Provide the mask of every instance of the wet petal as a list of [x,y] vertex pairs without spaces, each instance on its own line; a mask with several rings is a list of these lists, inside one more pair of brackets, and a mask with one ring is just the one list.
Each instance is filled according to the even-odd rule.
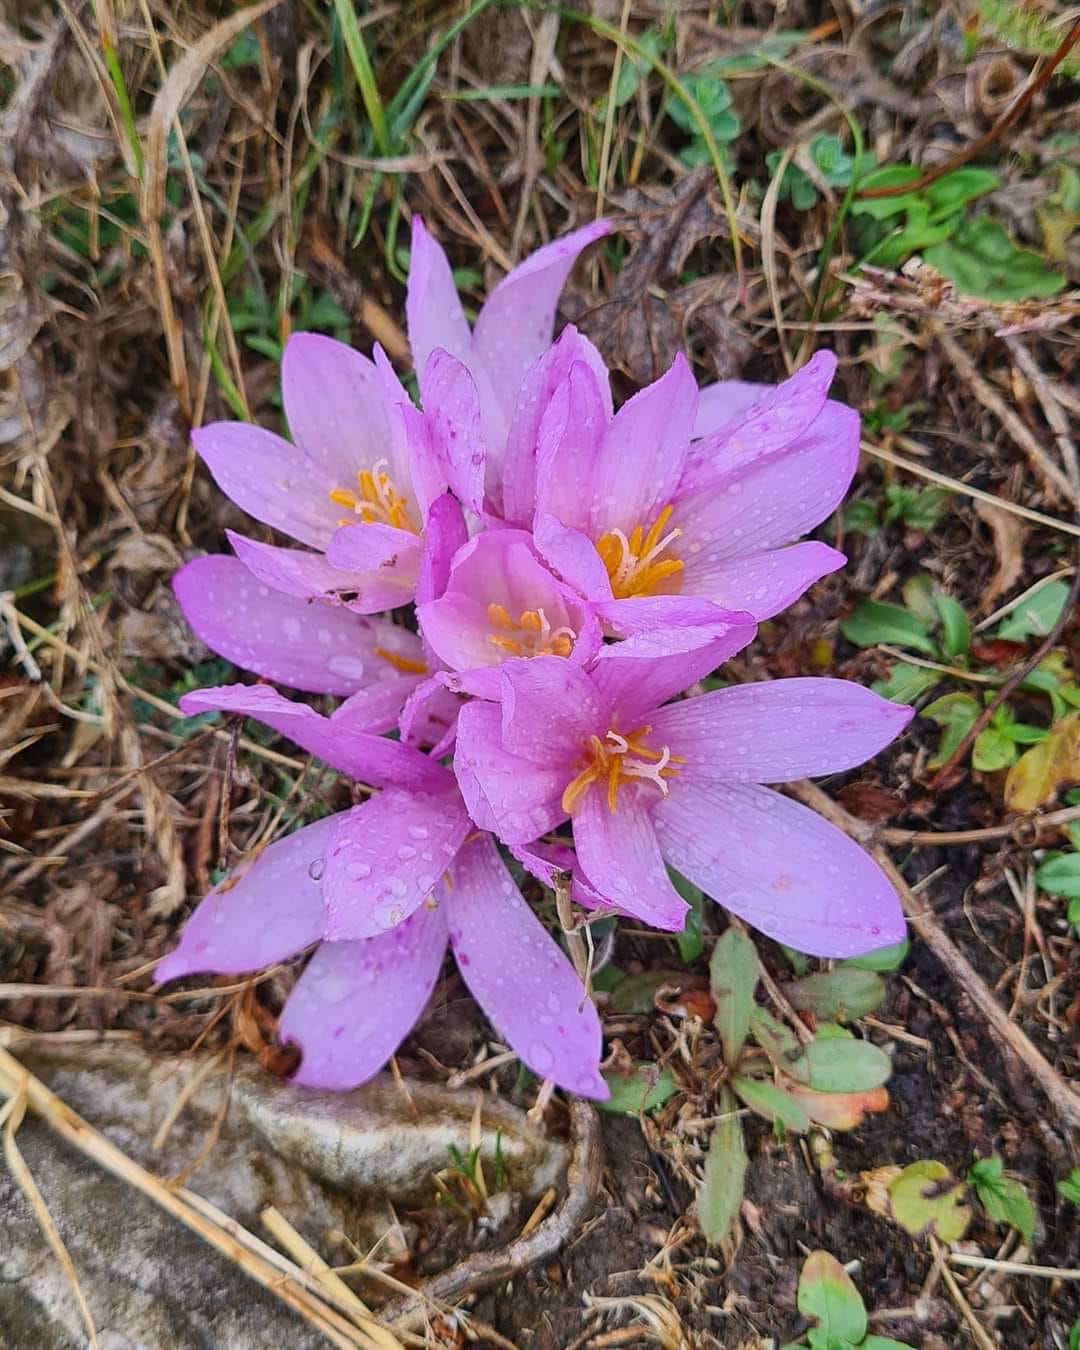
[[683,594],[707,596],[716,603],[728,608],[749,611],[758,622],[772,617],[788,607],[819,579],[844,566],[847,560],[844,554],[819,541],[806,541],[785,548],[759,551],[723,561],[712,561],[707,553],[689,559],[680,578]]
[[567,817],[561,806],[562,791],[571,776],[565,768],[541,765],[508,753],[502,746],[501,711],[497,705],[475,702],[464,705],[459,716],[453,769],[472,820],[482,829],[493,830],[507,845],[530,843],[562,822]]
[[250,862],[242,863],[203,899],[185,924],[177,947],[156,966],[155,979],[161,983],[195,973],[231,974],[257,970],[291,957],[321,937],[326,917],[318,880],[318,863],[331,837],[335,817],[327,817],[270,844]]
[[423,658],[415,636],[386,621],[362,617],[344,608],[312,604],[261,584],[237,557],[213,555],[192,561],[175,574],[172,584],[183,613],[198,637],[216,653],[246,670],[306,692],[346,695],[396,672],[379,655],[380,649],[406,659]]
[[446,589],[454,556],[468,542],[468,531],[460,504],[447,492],[436,499],[429,509],[424,536],[424,544],[416,590],[416,602],[418,606],[441,597]]
[[[360,580],[354,572],[340,570],[329,563],[325,554],[304,549],[284,548],[252,539],[231,530],[225,531],[236,555],[255,578],[276,590],[301,599],[339,603],[339,593],[356,594]],[[401,603],[397,596],[395,591],[395,603]],[[389,607],[381,604],[380,611]]]
[[[415,533],[378,522],[364,523],[346,524],[337,529],[327,545],[327,559],[334,567],[349,573],[369,573],[384,569],[389,574],[409,574],[414,584],[419,561],[421,540]],[[358,583],[361,579],[354,576],[353,580]]]
[[502,745],[507,752],[542,765],[572,765],[592,735],[603,736],[611,725],[609,705],[589,675],[565,659],[552,656],[539,656],[534,658],[509,661],[502,666]]
[[474,339],[476,353],[488,376],[492,388],[509,418],[513,411],[516,395],[528,370],[551,343],[558,298],[580,252],[611,230],[611,222],[601,219],[540,248],[504,277],[489,295],[477,317]]
[[421,682],[410,695],[402,710],[398,726],[402,740],[407,745],[432,747],[431,759],[439,759],[450,750],[456,733],[456,722],[461,706],[460,699],[436,677],[429,677]]
[[[693,433],[695,440],[712,436],[724,430],[733,430],[748,410],[766,393],[770,386],[764,384],[733,380],[720,382],[705,386],[700,389]],[[691,448],[692,461],[695,447]]]
[[573,829],[577,858],[588,882],[614,907],[655,927],[671,931],[682,931],[688,906],[672,885],[656,837],[650,813],[660,795],[657,789],[624,785],[618,791],[615,812],[610,810],[605,790],[595,786],[586,792],[573,813]]
[[479,836],[463,847],[452,868],[452,886],[443,889],[450,940],[462,977],[498,1032],[533,1072],[568,1091],[603,1101],[610,1094],[598,1070],[603,1041],[596,1009],[567,958],[524,901],[490,838]]
[[327,473],[302,450],[264,428],[240,422],[219,422],[192,431],[192,441],[220,489],[248,515],[312,547],[323,548],[335,527],[339,511],[330,500],[329,493],[335,485]]
[[479,514],[483,507],[486,452],[481,423],[480,398],[475,380],[464,364],[444,350],[436,349],[430,357],[424,375],[424,415],[430,427],[432,443],[443,465],[447,483],[462,504]]
[[585,531],[590,525],[600,455],[610,423],[609,395],[591,365],[579,361],[572,364],[566,380],[556,388],[540,422],[537,438],[536,465],[536,515],[551,515],[565,527]]
[[654,739],[669,744],[673,753],[685,757],[685,779],[763,783],[787,782],[806,777],[841,772],[867,761],[892,741],[912,719],[913,709],[891,702],[853,682],[828,678],[797,678],[734,686],[673,703],[660,710],[653,719]]
[[446,947],[446,922],[441,911],[421,908],[395,929],[365,940],[323,943],[311,959],[284,1008],[278,1026],[279,1041],[296,1043],[302,1053],[301,1065],[291,1081],[301,1086],[339,1090],[352,1088],[368,1080],[382,1068],[418,1020],[436,985]]
[[433,351],[440,347],[468,365],[472,352],[472,338],[445,253],[428,231],[419,216],[414,215],[406,300],[406,316],[414,369],[419,373],[424,371]]
[[458,792],[410,793],[391,788],[340,815],[328,849],[322,880],[322,893],[327,912],[325,935],[328,940],[341,941],[369,937],[397,925],[429,896],[448,867],[472,826]]
[[772,938],[810,955],[847,958],[901,940],[906,930],[897,894],[877,864],[845,835],[809,809],[769,789],[751,784],[692,784],[673,779],[670,796],[658,803],[652,815],[662,852],[676,869],[720,904]]
[[540,514],[537,519],[534,531],[534,540],[536,547],[551,567],[565,582],[591,601],[607,601],[612,599],[611,582],[605,567],[591,539],[582,530],[566,528],[554,515]]

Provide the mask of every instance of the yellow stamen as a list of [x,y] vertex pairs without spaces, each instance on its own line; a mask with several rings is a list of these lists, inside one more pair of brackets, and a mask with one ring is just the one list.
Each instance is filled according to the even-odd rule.
[[657,588],[683,570],[684,564],[680,559],[660,557],[683,532],[677,527],[663,534],[673,512],[673,506],[669,503],[662,510],[646,533],[643,524],[634,525],[629,538],[620,530],[612,530],[600,537],[596,547],[611,581],[613,594],[617,599],[654,594]]
[[569,626],[552,629],[543,609],[521,611],[517,622],[513,619],[504,605],[492,602],[487,606],[487,615],[493,630],[488,636],[488,642],[513,657],[528,657],[551,654],[563,657],[570,656],[577,635]]
[[[330,500],[352,512],[360,523],[381,523],[413,533],[419,533],[419,529],[409,514],[408,499],[400,494],[386,471],[387,461],[383,458],[369,468],[357,472],[357,491],[336,486],[329,493]],[[346,519],[342,524],[359,523],[352,519]]]
[[376,645],[373,649],[374,654],[388,663],[402,673],[424,675],[428,673],[425,663],[409,659],[382,647]]
[[646,725],[624,735],[610,728],[603,740],[593,734],[583,748],[583,768],[564,790],[561,803],[563,810],[572,815],[587,791],[595,783],[605,783],[607,803],[611,813],[616,812],[619,788],[630,782],[650,781],[666,796],[668,792],[666,780],[679,772],[678,766],[686,762],[682,756],[672,756],[667,746],[657,750],[641,742],[652,730]]

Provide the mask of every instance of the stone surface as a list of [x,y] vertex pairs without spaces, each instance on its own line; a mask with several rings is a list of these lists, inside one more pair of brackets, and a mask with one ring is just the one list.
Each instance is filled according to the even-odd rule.
[[[395,1211],[433,1203],[432,1173],[447,1166],[449,1143],[468,1153],[470,1124],[477,1100],[482,1103],[482,1156],[493,1161],[496,1136],[516,1195],[530,1200],[560,1179],[566,1164],[566,1147],[531,1130],[518,1110],[473,1091],[452,1092],[429,1084],[397,1085],[388,1075],[351,1094],[323,1094],[290,1088],[246,1064],[235,1075],[227,1116],[211,1153],[186,1184],[264,1239],[257,1215],[271,1203],[332,1263],[345,1259],[324,1235],[340,1228],[363,1247],[385,1231]],[[29,1114],[18,1132],[17,1142],[69,1250],[106,1350],[307,1350],[327,1343],[280,1303],[150,1201],[56,1138],[48,1127]],[[175,1176],[200,1153],[220,1107],[226,1077],[212,1072],[194,1091],[160,1152],[151,1143],[177,1095],[204,1061],[153,1058],[130,1046],[96,1046],[20,1058],[72,1107],[136,1160],[163,1177]],[[27,1203],[7,1169],[0,1165],[0,1347],[4,1350],[77,1350],[86,1340],[70,1288]]]

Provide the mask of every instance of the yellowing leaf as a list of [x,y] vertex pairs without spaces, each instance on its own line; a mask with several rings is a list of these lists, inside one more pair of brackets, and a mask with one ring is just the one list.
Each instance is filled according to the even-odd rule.
[[1073,711],[1055,723],[1046,739],[1035,745],[1021,756],[1010,769],[1006,779],[1004,794],[1006,804],[1010,809],[1023,812],[1030,811],[1053,799],[1062,784],[1080,779],[1080,712]]
[[944,1164],[934,1160],[921,1160],[906,1167],[888,1184],[893,1219],[915,1237],[932,1230],[942,1242],[957,1242],[964,1235],[971,1218],[971,1209],[962,1203],[965,1195],[965,1186],[955,1181]]
[[883,1086],[865,1092],[851,1093],[818,1092],[798,1084],[785,1084],[784,1091],[812,1120],[829,1128],[843,1131],[857,1128],[866,1112],[877,1113],[885,1111],[889,1104],[889,1094]]

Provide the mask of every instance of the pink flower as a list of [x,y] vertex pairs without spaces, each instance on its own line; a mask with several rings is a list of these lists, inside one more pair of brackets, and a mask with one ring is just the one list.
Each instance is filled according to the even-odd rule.
[[[527,425],[538,418],[536,386],[522,386],[551,345],[558,297],[573,265],[584,248],[610,231],[612,223],[601,219],[538,249],[498,283],[482,306],[472,331],[464,314],[446,255],[418,217],[414,217],[406,306],[408,334],[425,414],[435,420],[427,432],[437,446],[448,447],[454,429],[458,453],[469,460],[480,443],[483,471],[477,483],[460,498],[467,506],[486,485],[488,507],[497,515],[501,513],[503,464],[508,444],[527,439]],[[422,440],[419,423],[414,422],[414,436]]]
[[496,528],[477,535],[458,551],[451,565],[447,586],[442,596],[416,608],[423,638],[454,675],[444,679],[451,689],[491,698],[499,696],[498,668],[505,660],[543,654],[562,656],[581,666],[591,660],[601,645],[600,625],[578,593],[555,578],[538,556],[528,532]]
[[822,521],[842,499],[856,467],[860,424],[853,410],[825,399],[836,358],[822,352],[781,386],[719,385],[699,392],[687,363],[680,355],[666,374],[610,415],[610,394],[593,361],[576,361],[552,395],[537,434],[533,526],[539,550],[566,581],[576,586],[618,636],[658,623],[702,622],[706,602],[766,619],[793,602],[814,580],[844,564],[844,556],[820,542],[790,543]]
[[369,801],[304,828],[275,843],[205,897],[185,926],[179,945],[156,969],[162,982],[197,972],[240,973],[281,961],[321,941],[285,1006],[278,1027],[283,1040],[298,1043],[303,1057],[294,1081],[307,1086],[342,1089],[356,1086],[378,1072],[414,1025],[433,991],[449,941],[464,980],[499,1032],[534,1072],[582,1095],[603,1099],[609,1094],[598,1069],[601,1046],[600,1021],[573,968],[521,897],[490,836],[475,834],[449,771],[409,747],[351,728],[341,711],[328,719],[265,688],[232,687],[186,695],[182,705],[188,713],[215,708],[251,715],[279,730],[344,773],[358,774],[385,789]]
[[666,929],[680,928],[686,907],[668,879],[665,860],[717,901],[776,939],[818,956],[849,956],[899,940],[905,930],[897,896],[877,864],[843,834],[809,809],[759,784],[847,770],[880,751],[905,726],[913,713],[854,684],[830,679],[792,679],[730,688],[666,703],[737,650],[754,630],[736,627],[705,645],[660,651],[652,635],[601,649],[591,673],[550,657],[508,663],[501,668],[501,704],[471,702],[459,715],[455,770],[471,817],[512,847],[526,845],[571,818],[578,867],[591,887],[619,909]]

